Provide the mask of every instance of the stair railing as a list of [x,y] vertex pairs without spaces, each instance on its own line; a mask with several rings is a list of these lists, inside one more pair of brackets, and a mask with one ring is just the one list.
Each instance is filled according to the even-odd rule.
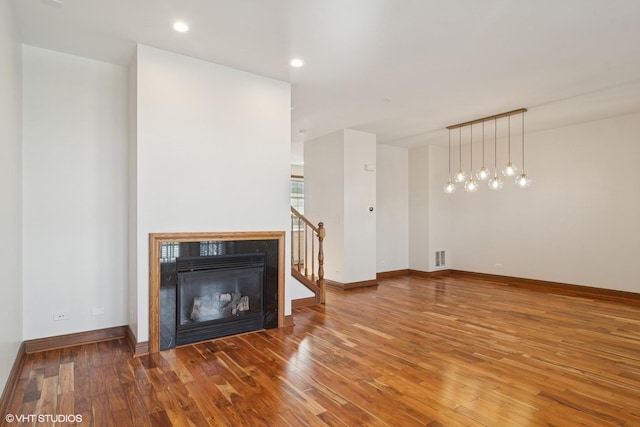
[[324,255],[323,242],[326,235],[326,231],[322,222],[319,222],[317,226],[312,223],[298,211],[293,207],[291,207],[291,263],[293,275],[308,288],[313,291],[316,296],[317,302],[325,303]]

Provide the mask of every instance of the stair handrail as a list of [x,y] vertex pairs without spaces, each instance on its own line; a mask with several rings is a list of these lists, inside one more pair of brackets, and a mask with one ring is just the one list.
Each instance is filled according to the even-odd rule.
[[[324,239],[326,236],[326,230],[323,222],[319,222],[317,226],[310,221],[294,207],[291,207],[292,218],[291,225],[291,267],[297,271],[304,279],[308,280],[310,285],[314,287],[307,286],[314,291],[316,286],[319,292],[316,296],[321,304],[325,304],[324,256]],[[318,267],[316,275],[315,268],[315,238],[317,238],[318,243],[317,256]],[[296,228],[294,218],[299,220],[305,226]],[[309,228],[315,237],[309,242],[307,238]],[[297,230],[297,260],[295,257],[296,253],[294,251],[296,240],[294,234]],[[309,258],[311,261],[311,274],[309,274]],[[309,257],[309,246],[311,250],[311,257]]]

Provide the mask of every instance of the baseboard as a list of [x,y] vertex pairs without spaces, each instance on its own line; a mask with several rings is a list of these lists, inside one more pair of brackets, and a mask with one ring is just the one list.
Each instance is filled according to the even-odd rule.
[[284,327],[293,326],[294,324],[294,320],[293,315],[285,315],[284,322]]
[[147,341],[143,341],[145,342],[140,342],[136,344],[133,354],[135,357],[149,354],[149,342]]
[[444,277],[448,276],[451,274],[451,270],[448,269],[432,271],[428,272],[426,271],[416,270],[410,269],[408,274],[413,276],[429,278]]
[[145,355],[149,353],[149,345],[148,341],[138,343],[134,333],[128,324],[126,334],[126,340],[129,348],[132,354],[137,357],[138,356]]
[[384,279],[401,276],[405,276],[410,274],[410,270],[408,269],[404,269],[402,270],[398,270],[382,272],[378,272],[376,275],[376,279],[379,280]]
[[640,306],[640,293],[636,293],[588,286],[568,284],[564,283],[539,280],[483,273],[472,272],[457,270],[451,270],[450,273],[452,277],[470,278],[493,282],[515,287],[542,292],[572,296],[577,296],[619,302]]
[[318,304],[320,299],[314,296],[313,297],[301,298],[299,299],[291,300],[291,308],[294,309],[308,306]]
[[0,398],[0,414],[7,414],[9,406],[13,399],[20,375],[20,373],[23,367],[26,353],[25,348],[25,343],[23,342],[19,345],[18,351],[11,370],[8,377],[1,397]]
[[325,280],[325,285],[337,289],[344,290],[348,290],[366,287],[378,286],[377,280],[370,280],[357,282],[343,283],[330,280]]
[[96,330],[50,337],[24,341],[26,354],[51,350],[80,345],[122,338],[125,338],[127,334],[127,326],[114,327]]

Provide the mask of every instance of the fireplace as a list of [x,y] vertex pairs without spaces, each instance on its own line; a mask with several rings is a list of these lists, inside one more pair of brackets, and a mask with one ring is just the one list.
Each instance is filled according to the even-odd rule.
[[150,277],[150,335],[149,346],[151,352],[173,348],[180,345],[257,330],[283,327],[284,277],[284,232],[263,232],[235,233],[191,233],[151,235],[151,259],[155,259]]
[[176,345],[186,344],[208,339],[262,329],[264,325],[263,294],[265,270],[265,253],[260,253],[195,257],[181,257],[176,259],[177,275],[176,314]]

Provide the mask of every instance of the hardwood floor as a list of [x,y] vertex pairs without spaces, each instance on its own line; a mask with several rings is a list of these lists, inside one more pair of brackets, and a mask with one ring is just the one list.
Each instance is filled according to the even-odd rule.
[[379,287],[327,292],[327,305],[294,309],[296,326],[247,334],[183,347],[154,355],[134,358],[128,353],[123,339],[28,355],[10,410],[10,414],[81,414],[83,426],[360,426],[541,426],[640,426],[640,307],[571,296],[546,294],[477,280],[446,277],[431,279],[406,276],[381,280]]

